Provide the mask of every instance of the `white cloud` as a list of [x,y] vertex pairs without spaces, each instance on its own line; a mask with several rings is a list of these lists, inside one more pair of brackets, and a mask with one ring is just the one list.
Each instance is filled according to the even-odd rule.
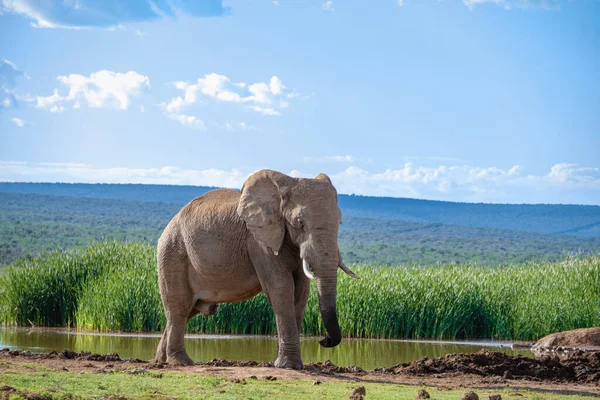
[[83,103],[92,108],[104,108],[120,110],[127,110],[133,97],[137,96],[144,90],[150,87],[149,77],[141,75],[134,71],[123,73],[102,70],[92,74],[88,77],[78,74],[73,74],[66,76],[58,76],[57,80],[68,88],[68,93],[64,95],[59,94],[59,90],[55,89],[53,94],[45,97],[39,95],[36,100],[36,106],[54,112],[62,112],[69,106],[75,109],[80,108]]
[[358,167],[352,166],[343,171],[331,175],[340,193],[352,193],[366,195],[409,197],[458,201],[509,202],[528,201],[519,199],[527,192],[534,198],[533,202],[559,202],[560,191],[583,191],[589,194],[594,191],[600,195],[600,167],[581,167],[574,164],[555,164],[546,175],[523,175],[518,165],[505,169],[493,167],[478,167],[466,165],[443,165],[435,167],[422,167],[408,161],[403,167],[372,173]]
[[18,127],[23,127],[27,125],[27,123],[23,120],[19,118],[15,117],[10,120]]
[[281,113],[273,108],[269,107],[263,107],[255,105],[253,106],[249,106],[248,108],[253,110],[264,115],[273,116],[277,116],[281,115]]
[[404,4],[404,0],[397,0],[397,2],[398,6],[402,7]]
[[249,84],[242,82],[233,83],[229,77],[215,73],[210,73],[199,79],[194,83],[178,81],[173,84],[176,89],[182,91],[181,95],[174,97],[168,102],[159,104],[165,115],[182,113],[181,111],[198,103],[201,97],[212,99],[217,102],[243,104],[249,109],[264,115],[275,116],[281,115],[281,110],[290,106],[289,101],[283,101],[282,98],[291,98],[290,93],[297,93],[288,91],[280,78],[276,76],[271,77],[268,83],[260,82]]
[[371,158],[365,159],[359,158],[349,155],[335,155],[331,156],[314,157],[306,156],[301,156],[302,161],[306,162],[319,163],[329,162],[344,163],[353,163],[368,164],[372,164],[373,162]]
[[600,183],[600,168],[596,167],[581,167],[576,164],[562,163],[561,164],[557,164],[552,167],[548,177],[555,182],[559,183],[563,183],[567,182],[572,184],[585,185],[583,186],[598,184]]
[[322,4],[322,10],[325,11],[331,12],[335,11],[335,8],[333,6],[333,1],[329,0]]
[[81,29],[97,27],[103,27],[115,30],[122,26],[122,22],[137,22],[148,21],[185,14],[198,17],[206,17],[225,16],[230,14],[231,8],[223,6],[223,0],[202,0],[203,6],[198,6],[198,0],[179,0],[175,2],[168,0],[138,1],[91,1],[69,0],[54,1],[26,0],[0,0],[0,14],[4,12],[17,14],[32,20],[31,25],[38,28],[54,28]]
[[276,76],[273,76],[270,81],[269,85],[271,93],[275,95],[281,94],[283,89],[285,89],[285,87],[282,82],[281,79]]
[[183,114],[173,113],[166,113],[167,117],[176,121],[180,122],[182,125],[196,129],[205,129],[205,122],[201,120],[194,116],[187,115]]
[[15,93],[16,84],[18,78],[23,77],[27,79],[30,79],[28,75],[24,72],[19,70],[15,64],[8,60],[0,59],[0,111],[4,108],[18,107],[17,97]]
[[230,122],[225,123],[224,128],[227,130],[232,132],[237,131],[259,131],[260,129],[252,125],[246,123],[242,121],[243,122],[228,121]]
[[200,170],[183,169],[171,166],[166,166],[158,168],[128,168],[124,167],[108,168],[98,168],[90,165],[77,163],[31,163],[16,161],[0,161],[0,181],[31,181],[62,182],[101,183],[133,183],[156,184],[199,185],[239,188],[249,175],[237,169],[223,170],[212,168]]
[[515,8],[530,8],[537,7],[549,10],[553,10],[558,9],[560,4],[560,0],[463,0],[464,4],[471,9],[478,5],[487,4],[492,4],[502,6],[507,9]]
[[[323,171],[318,168],[310,172],[294,170],[287,173],[298,177],[314,177],[320,172],[328,173],[339,193],[378,196],[407,197],[455,201],[505,203],[565,203],[600,204],[600,168],[563,163],[552,166],[547,173],[537,175],[525,174],[518,165],[506,169],[491,167],[481,167],[465,165],[442,165],[435,167],[423,167],[407,162],[403,167],[372,172],[354,165],[342,170]],[[0,181],[51,181],[74,182],[141,183],[217,186],[238,188],[254,170],[221,170],[212,168],[201,170],[187,170],[170,166],[158,168],[97,168],[89,165],[76,163],[30,163],[19,161],[0,161]]]
[[147,32],[142,31],[138,29],[135,30],[135,35],[141,37],[143,37],[148,36]]

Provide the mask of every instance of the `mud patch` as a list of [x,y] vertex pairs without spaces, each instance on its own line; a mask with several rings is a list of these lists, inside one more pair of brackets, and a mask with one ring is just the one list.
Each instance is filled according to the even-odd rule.
[[[334,377],[343,374],[359,377],[366,376],[377,379],[388,379],[393,376],[397,376],[401,379],[422,377],[433,378],[450,378],[454,381],[462,376],[477,376],[478,382],[491,385],[505,384],[507,380],[512,379],[549,384],[553,383],[590,384],[595,387],[600,386],[600,352],[576,352],[566,359],[555,356],[545,356],[534,359],[522,356],[511,356],[504,353],[482,350],[473,354],[452,354],[433,359],[425,358],[408,363],[399,364],[390,368],[378,368],[369,372],[357,366],[339,367],[329,361],[306,364],[303,371],[293,371],[302,374],[317,374]],[[231,361],[223,359],[214,359],[208,362],[200,362],[191,367],[174,366],[135,359],[121,359],[117,353],[103,355],[86,352],[75,352],[64,350],[60,353],[54,352],[38,354],[26,351],[3,349],[0,353],[0,358],[20,358],[31,359],[54,368],[66,368],[80,372],[87,371],[86,367],[101,368],[97,363],[102,362],[120,363],[118,368],[130,367],[138,371],[155,369],[184,371],[201,370],[212,373],[228,373],[230,378],[237,374],[243,374],[242,378],[255,375],[262,368],[267,368],[265,375],[278,375],[292,374],[292,371],[276,369],[271,362],[243,361]],[[140,363],[144,364],[144,369],[139,369]]]
[[120,362],[143,363],[147,362],[138,358],[133,359],[129,358],[121,359],[117,353],[104,354],[104,355],[84,351],[78,352],[71,351],[66,349],[58,353],[55,350],[48,353],[34,353],[29,351],[11,350],[6,348],[1,350],[0,351],[0,357],[9,357],[13,358],[17,357],[21,357],[33,359],[54,359],[79,360],[109,362]]
[[198,362],[194,365],[213,367],[274,367],[273,363],[269,362],[245,361],[231,361],[223,359],[219,359],[215,358],[208,362]]
[[542,381],[563,382],[582,382],[589,383],[600,382],[600,352],[578,352],[565,359],[561,359],[555,356],[546,356],[535,359],[521,356],[511,356],[503,353],[483,350],[473,354],[452,354],[433,359],[425,358],[408,363],[399,364],[389,369],[378,369],[377,372],[392,374],[403,374],[422,375],[459,373],[479,375],[486,377],[496,377]]
[[340,367],[334,364],[329,360],[323,361],[325,362],[312,363],[305,365],[304,370],[314,373],[318,373],[332,375],[336,373],[349,373],[363,375],[368,373],[360,367],[356,366]]

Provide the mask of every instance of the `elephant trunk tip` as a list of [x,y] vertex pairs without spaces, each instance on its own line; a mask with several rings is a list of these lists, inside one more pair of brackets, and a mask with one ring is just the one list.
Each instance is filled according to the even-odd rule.
[[340,344],[340,343],[342,339],[341,335],[338,336],[332,339],[330,336],[327,336],[319,342],[321,346],[328,348],[334,347]]

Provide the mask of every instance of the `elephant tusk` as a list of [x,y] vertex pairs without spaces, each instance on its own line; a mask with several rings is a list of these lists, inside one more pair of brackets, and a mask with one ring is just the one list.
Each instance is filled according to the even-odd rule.
[[340,262],[340,268],[347,274],[351,277],[355,279],[359,279],[361,278],[357,275],[346,266],[345,265],[343,262]]
[[310,268],[311,269],[309,264],[304,258],[303,260],[303,270],[305,274],[309,279],[313,280],[315,279],[314,275],[310,272]]

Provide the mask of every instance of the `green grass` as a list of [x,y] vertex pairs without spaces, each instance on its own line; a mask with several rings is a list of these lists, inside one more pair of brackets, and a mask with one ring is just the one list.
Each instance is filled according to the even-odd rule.
[[[34,364],[20,364],[9,361],[3,365],[4,372],[0,373],[0,386],[7,385],[17,390],[21,395],[11,395],[11,399],[25,398],[23,393],[48,395],[55,399],[80,398],[116,398],[123,397],[133,399],[166,398],[189,399],[304,399],[347,399],[356,387],[365,386],[367,399],[414,399],[417,391],[424,387],[434,400],[456,400],[469,388],[456,388],[448,390],[439,390],[433,387],[413,386],[389,383],[336,381],[326,381],[319,385],[313,385],[314,380],[270,380],[245,378],[241,383],[234,383],[225,378],[202,376],[196,373],[162,372],[162,378],[156,378],[159,372],[151,371],[135,375],[128,374],[124,371],[112,371],[105,374],[82,373],[57,370],[38,366]],[[520,389],[477,389],[473,390],[483,399],[492,394],[501,394],[503,399],[555,400],[562,399],[582,400],[590,397],[570,394],[546,392],[536,392]]]
[[[338,284],[338,314],[343,333],[347,337],[444,339],[465,338],[485,338],[534,340],[552,332],[600,325],[600,256],[566,258],[555,263],[535,263],[503,267],[488,267],[468,265],[451,265],[380,267],[357,265],[352,267],[363,279],[356,281],[340,273]],[[6,268],[4,275],[0,275],[0,322],[8,325],[75,326],[81,329],[132,331],[154,331],[163,329],[165,322],[158,290],[154,248],[147,244],[104,242],[80,249],[46,254],[31,260],[20,260]],[[249,301],[235,304],[222,304],[214,317],[197,316],[188,323],[188,332],[235,334],[276,334],[272,310],[263,294]],[[302,331],[310,336],[324,334],[313,284]]]

